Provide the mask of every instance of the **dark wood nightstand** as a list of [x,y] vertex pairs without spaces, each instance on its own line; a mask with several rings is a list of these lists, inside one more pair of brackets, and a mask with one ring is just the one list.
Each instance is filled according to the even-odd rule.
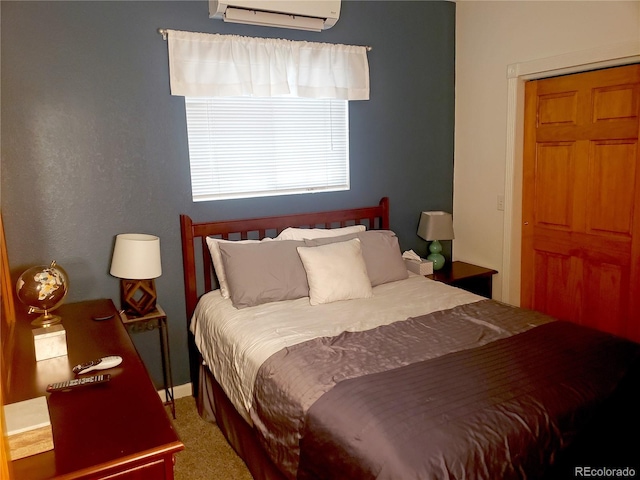
[[162,356],[162,365],[165,395],[164,406],[170,406],[171,411],[174,419],[176,418],[171,365],[167,321],[167,317],[160,305],[157,305],[155,310],[141,317],[137,317],[120,310],[120,317],[128,332],[133,333],[158,329],[160,334],[160,344]]
[[492,278],[494,274],[499,273],[495,270],[457,261],[448,263],[440,270],[426,276],[428,278],[448,284],[488,298],[492,298]]
[[[110,299],[103,299],[76,303],[63,304],[55,313],[61,316],[66,333],[68,355],[36,362],[30,317],[24,312],[17,311],[14,354],[9,367],[8,394],[4,401],[11,403],[45,395],[49,409],[55,449],[13,461],[13,479],[18,480],[41,480],[54,478],[79,479],[150,479],[173,480],[173,456],[184,448],[140,358]],[[46,393],[46,385],[74,378],[71,368],[77,364],[108,355],[119,355],[124,359],[121,365],[105,371],[112,376],[109,382],[68,392]],[[107,317],[101,321],[94,321],[93,317]]]

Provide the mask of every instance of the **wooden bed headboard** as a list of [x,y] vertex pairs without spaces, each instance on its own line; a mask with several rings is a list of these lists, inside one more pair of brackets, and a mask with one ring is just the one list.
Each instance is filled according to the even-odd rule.
[[212,289],[214,272],[208,247],[205,238],[209,236],[225,239],[243,240],[249,238],[262,239],[272,232],[276,235],[287,227],[332,228],[342,227],[350,225],[363,224],[369,229],[389,229],[389,198],[384,196],[376,206],[349,209],[266,217],[208,222],[193,222],[191,218],[183,213],[180,217],[187,324],[187,329],[199,298],[198,289],[196,259],[196,249],[201,251],[203,271],[201,276],[204,287],[203,294]]

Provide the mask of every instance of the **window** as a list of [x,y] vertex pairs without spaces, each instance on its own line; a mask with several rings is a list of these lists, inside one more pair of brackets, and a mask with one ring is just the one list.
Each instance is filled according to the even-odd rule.
[[193,201],[200,201],[234,198],[243,198],[349,189],[349,160],[348,101],[368,100],[370,91],[367,47],[324,43],[164,30],[163,35],[168,39],[170,94],[185,97]]
[[244,198],[326,191],[349,190],[349,156],[348,101],[339,99],[276,97],[185,97],[193,201],[202,201],[235,198]]

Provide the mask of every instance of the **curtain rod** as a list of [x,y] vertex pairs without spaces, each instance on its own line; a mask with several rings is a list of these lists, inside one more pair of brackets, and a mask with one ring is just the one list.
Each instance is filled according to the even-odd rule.
[[[163,40],[167,41],[168,29],[164,28],[159,28],[158,31],[159,34],[162,35]],[[369,46],[365,46],[364,49],[365,47],[367,51],[371,51],[373,47]]]

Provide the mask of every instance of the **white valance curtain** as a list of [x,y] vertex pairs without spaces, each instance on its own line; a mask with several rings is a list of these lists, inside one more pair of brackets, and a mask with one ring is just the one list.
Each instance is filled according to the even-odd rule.
[[167,30],[171,91],[172,95],[192,97],[214,97],[245,96],[268,97],[281,96],[315,98],[332,98],[346,100],[369,100],[369,70],[366,47],[324,43],[245,37],[231,35],[209,34]]

